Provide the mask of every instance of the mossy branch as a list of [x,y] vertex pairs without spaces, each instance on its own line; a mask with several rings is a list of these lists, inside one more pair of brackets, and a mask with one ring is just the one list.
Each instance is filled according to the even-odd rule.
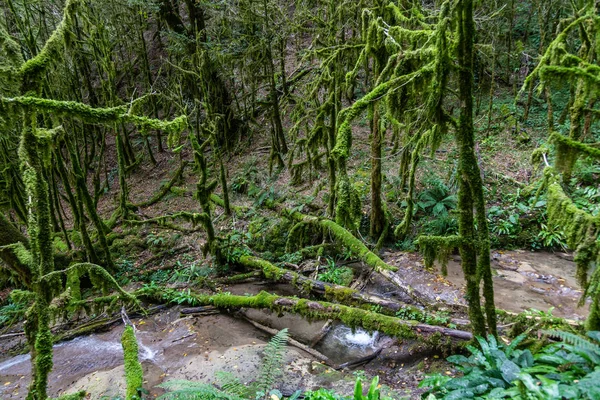
[[572,139],[557,132],[551,132],[549,139],[553,142],[562,146],[567,146],[573,150],[586,155],[593,158],[600,159],[600,148],[593,147],[588,144]]
[[32,107],[38,110],[43,110],[52,112],[56,115],[60,115],[78,118],[88,123],[93,123],[104,124],[118,122],[131,123],[140,128],[162,130],[170,134],[180,132],[187,127],[187,117],[182,115],[170,121],[165,121],[132,114],[131,113],[128,105],[115,107],[99,108],[95,108],[80,102],[68,101],[64,101],[27,96],[20,96],[11,98],[1,97],[0,101],[10,104],[14,104],[26,108]]
[[95,264],[89,263],[79,263],[71,266],[64,270],[54,271],[47,274],[41,277],[40,280],[46,282],[52,282],[56,277],[65,275],[68,277],[67,281],[67,285],[70,285],[72,300],[80,300],[81,296],[80,297],[79,281],[80,277],[87,273],[95,286],[105,289],[107,288],[107,284],[110,284],[120,295],[123,299],[137,303],[136,297],[122,288],[111,274],[105,269]]
[[432,62],[409,74],[396,77],[380,84],[374,88],[366,95],[357,101],[351,106],[343,110],[339,113],[338,120],[340,121],[336,139],[336,144],[332,151],[332,155],[336,158],[348,159],[351,146],[351,123],[356,118],[373,102],[384,96],[391,91],[395,90],[418,77],[423,77],[430,74],[434,71],[434,63]]
[[140,389],[142,389],[143,379],[143,372],[141,363],[139,362],[138,355],[139,348],[134,329],[131,325],[127,325],[125,328],[121,338],[121,343],[123,348],[124,358],[124,364],[126,383],[127,387],[126,392],[126,400],[140,399]]
[[284,210],[283,215],[295,221],[318,225],[330,233],[345,246],[358,258],[370,266],[378,270],[384,270],[397,271],[397,268],[389,265],[382,260],[375,254],[368,249],[363,243],[347,230],[335,222],[325,218],[319,218],[302,214],[296,211]]
[[347,305],[360,307],[369,306],[380,307],[385,314],[392,315],[396,312],[411,307],[404,304],[367,293],[362,293],[354,289],[348,287],[315,280],[305,277],[299,273],[281,268],[263,259],[251,256],[242,256],[238,259],[238,263],[248,268],[259,270],[266,279],[277,282],[286,282],[290,283],[302,291],[316,293],[324,297],[328,300]]

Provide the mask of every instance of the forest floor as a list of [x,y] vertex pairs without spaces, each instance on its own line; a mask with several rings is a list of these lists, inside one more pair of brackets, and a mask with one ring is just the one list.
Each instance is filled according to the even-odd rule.
[[[135,320],[142,346],[141,353],[146,374],[146,387],[151,395],[161,394],[156,384],[171,379],[213,381],[215,371],[228,370],[245,378],[255,375],[260,350],[269,337],[245,321],[225,315],[180,318],[178,307],[150,317]],[[306,213],[321,214],[326,210],[327,199],[326,170],[314,171],[313,177],[296,186],[290,185],[291,177],[287,170],[268,175],[268,143],[255,139],[268,136],[255,133],[253,137],[244,139],[236,154],[226,159],[232,204],[251,208],[244,216],[226,217],[218,206],[213,215],[215,227],[237,245],[249,246],[256,254],[278,261],[289,227],[276,211],[278,206],[293,209],[302,208]],[[216,275],[211,261],[202,257],[203,233],[183,224],[189,231],[183,233],[150,226],[118,226],[115,231],[123,235],[113,245],[120,272],[116,278],[128,288],[140,287],[141,282],[151,282],[181,289],[194,288]],[[575,267],[568,255],[524,250],[497,250],[492,253],[497,308],[516,313],[532,309],[575,320],[582,320],[587,314],[587,307],[577,308],[580,293],[575,278]],[[480,128],[477,151],[483,171],[489,205],[508,209],[520,200],[519,192],[535,180],[536,172],[529,162],[529,155],[546,136],[533,123],[521,127],[518,133],[498,123],[511,116],[506,102],[498,102],[490,130]],[[354,334],[333,329],[318,349],[330,357],[345,354],[335,362],[341,363],[384,347],[376,359],[361,367],[367,376],[380,375],[382,382],[402,395],[418,398],[417,383],[429,372],[455,373],[443,360],[445,354],[419,347],[419,343],[370,336],[358,345],[337,340],[352,338]],[[58,344],[55,349],[55,366],[50,379],[51,394],[84,388],[93,392],[92,398],[102,395],[112,396],[124,385],[122,361],[119,341],[120,328]],[[403,280],[433,301],[464,304],[463,283],[459,257],[455,255],[449,260],[447,277],[424,267],[421,256],[414,252],[414,246],[390,242],[380,254],[384,261],[398,268]],[[336,372],[316,362],[301,350],[290,348],[285,389],[333,386],[343,392],[351,390],[354,376]],[[129,179],[131,201],[135,204],[152,197],[170,178],[178,163],[178,158],[191,159],[185,148],[181,154],[156,153],[157,166],[144,161]],[[22,347],[23,337],[0,337],[0,398],[23,399],[29,375],[28,356],[8,357],[11,351]],[[139,218],[150,218],[180,211],[200,212],[198,203],[193,197],[197,175],[189,166],[181,180],[158,204],[135,211]],[[370,168],[368,126],[364,119],[355,128],[352,155],[349,161],[349,173],[363,200],[364,220],[368,220]],[[451,182],[454,169],[454,148],[447,146],[425,158],[418,178],[420,191],[428,179]],[[384,157],[385,197],[396,224],[400,220],[403,193],[399,187],[397,154]],[[295,317],[276,318],[272,315],[255,313],[253,317],[276,329],[292,328],[292,335],[305,344],[322,329],[318,322],[311,324]],[[238,286],[217,285],[217,290],[242,294],[276,289],[273,284],[257,282]],[[373,274],[366,284],[365,290],[391,298],[403,295]],[[114,209],[117,181],[100,202],[99,208],[106,219]],[[327,260],[336,264],[352,262],[345,253],[312,261],[317,270],[327,268]],[[224,266],[215,271],[221,275],[232,273],[234,266]],[[511,233],[500,244],[516,240]],[[479,115],[479,127],[488,120]],[[116,170],[107,171],[108,176],[116,176]],[[365,236],[363,240],[369,245],[371,240]],[[110,147],[106,154],[116,154]]]

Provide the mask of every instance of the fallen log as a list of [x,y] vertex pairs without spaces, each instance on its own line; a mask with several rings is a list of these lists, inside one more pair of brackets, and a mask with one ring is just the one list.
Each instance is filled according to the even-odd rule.
[[296,272],[280,268],[265,260],[251,256],[241,256],[238,261],[242,266],[261,271],[265,278],[277,282],[287,282],[304,291],[309,291],[320,295],[331,301],[335,301],[340,303],[359,306],[366,304],[385,309],[387,313],[392,315],[401,310],[411,306],[394,301],[389,300],[372,294],[362,293],[354,289],[344,286],[311,279],[304,276]]
[[420,304],[426,307],[430,306],[431,301],[424,295],[403,281],[395,272],[398,268],[385,263],[381,258],[367,248],[363,243],[347,230],[333,221],[328,219],[304,215],[296,211],[283,210],[282,214],[294,221],[304,224],[314,224],[329,232],[355,255],[359,259],[374,269],[388,280],[405,292],[415,303]]
[[218,314],[220,313],[220,310],[215,307],[211,306],[200,306],[202,307],[198,307],[184,308],[180,310],[180,316],[186,316],[190,315],[195,316],[204,316]]
[[[319,320],[335,319],[352,328],[361,327],[368,331],[378,331],[389,336],[413,339],[419,337],[427,341],[430,337],[436,343],[441,336],[463,340],[471,340],[474,336],[469,332],[424,324],[414,321],[408,321],[353,307],[332,303],[274,295],[263,291],[254,296],[240,296],[224,293],[208,295],[196,293],[189,291],[186,302],[198,305],[212,305],[219,308],[230,309],[250,308],[261,309],[269,309],[278,313],[286,312],[300,315],[308,319]],[[167,301],[182,300],[177,290],[155,287],[144,287],[137,292],[138,296]]]
[[334,369],[338,370],[356,368],[360,366],[362,366],[366,364],[379,356],[383,349],[383,347],[380,347],[380,348],[373,352],[373,353],[359,359],[344,363],[334,368]]

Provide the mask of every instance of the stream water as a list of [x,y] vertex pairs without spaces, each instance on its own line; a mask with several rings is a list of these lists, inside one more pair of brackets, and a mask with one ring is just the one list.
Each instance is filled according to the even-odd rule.
[[[262,350],[269,337],[244,321],[225,315],[180,318],[178,307],[148,318],[135,321],[147,388],[151,396],[162,394],[155,386],[168,379],[182,379],[214,382],[216,371],[228,371],[238,376],[245,382],[254,379],[261,362]],[[576,284],[574,264],[549,253],[518,252],[497,252],[493,254],[494,279],[496,300],[499,307],[513,311],[535,308],[546,311],[554,306],[554,314],[570,318],[584,318],[588,309],[576,307],[580,294]],[[118,326],[106,332],[82,337],[54,345],[54,367],[49,380],[50,394],[54,396],[83,389],[92,393],[91,398],[112,397],[124,393],[125,386],[120,336],[124,327]],[[458,258],[449,262],[447,279],[425,270],[414,255],[388,253],[385,260],[404,268],[403,276],[411,285],[431,297],[462,301],[463,280]],[[358,359],[374,352],[391,339],[359,329],[353,330],[338,323],[329,332],[316,348],[338,364]],[[337,385],[352,389],[341,374],[329,371],[325,374],[322,366],[297,350],[289,347],[284,387],[290,389]],[[30,366],[29,354],[5,359],[0,353],[0,399],[24,399],[29,380]],[[421,361],[411,356],[417,343],[405,341],[388,346],[378,359],[369,365],[372,373],[387,375],[400,384],[407,382],[405,363],[417,363]],[[307,344],[321,332],[324,321],[309,322],[292,315],[279,315],[250,309],[248,313],[253,319],[277,329],[289,327],[292,336]],[[390,297],[395,296],[395,291],[384,282],[376,281],[371,283],[369,289]],[[233,293],[255,293],[266,288],[259,284],[248,284],[230,288]],[[266,289],[288,295],[294,294],[288,286],[274,285]]]

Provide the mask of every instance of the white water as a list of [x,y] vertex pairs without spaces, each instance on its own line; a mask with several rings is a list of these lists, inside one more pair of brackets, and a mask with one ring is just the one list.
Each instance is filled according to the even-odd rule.
[[[54,346],[54,350],[63,348],[69,354],[80,354],[95,355],[95,358],[99,358],[123,360],[123,351],[121,343],[117,341],[104,341],[93,335],[89,336],[79,337],[69,341],[62,342]],[[18,366],[28,369],[29,367],[22,364],[30,364],[30,354],[25,354],[13,357],[0,363],[0,372],[11,373],[11,368]],[[158,352],[143,344],[138,333],[137,337],[139,349],[139,358],[141,361],[154,359]]]
[[338,325],[333,332],[333,336],[340,341],[343,345],[351,347],[357,347],[365,349],[374,347],[374,346],[377,341],[379,336],[378,332],[370,333],[360,328],[356,328],[353,333],[352,329],[344,325]]

